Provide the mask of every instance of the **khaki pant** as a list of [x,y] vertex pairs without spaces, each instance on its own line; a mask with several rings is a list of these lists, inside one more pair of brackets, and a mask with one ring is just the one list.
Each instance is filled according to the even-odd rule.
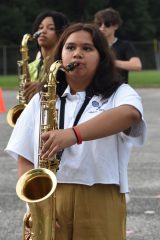
[[56,228],[56,240],[126,240],[126,214],[125,195],[120,193],[119,192],[119,187],[115,185],[109,185],[97,184],[93,186],[88,186],[76,184],[58,184],[56,191],[56,212],[57,220],[61,228]]

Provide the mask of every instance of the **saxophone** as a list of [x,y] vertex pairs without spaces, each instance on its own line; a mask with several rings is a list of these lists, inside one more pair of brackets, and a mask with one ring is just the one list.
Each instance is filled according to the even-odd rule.
[[[16,191],[19,198],[27,203],[29,207],[29,213],[24,214],[23,227],[23,240],[27,239],[29,240],[55,240],[56,214],[56,199],[55,192],[57,184],[56,173],[58,169],[59,164],[59,160],[56,154],[50,159],[42,159],[40,154],[43,144],[41,137],[42,133],[49,131],[49,130],[58,129],[57,119],[56,102],[56,88],[57,82],[56,77],[58,70],[68,71],[72,71],[78,64],[74,63],[70,63],[65,68],[60,61],[56,61],[51,65],[47,81],[47,92],[41,92],[40,103],[41,108],[40,111],[40,124],[39,143],[38,164],[38,168],[30,170],[21,176],[18,181],[16,187]],[[30,236],[27,238],[25,236],[25,231],[26,227],[30,229]]]
[[28,67],[29,56],[28,51],[29,51],[28,48],[27,43],[28,45],[28,41],[32,41],[37,38],[38,38],[41,33],[42,32],[36,32],[36,33],[32,35],[27,33],[27,34],[24,35],[22,39],[20,51],[21,52],[22,60],[20,60],[17,62],[18,66],[18,70],[19,82],[19,95],[18,93],[19,104],[15,106],[10,109],[9,110],[7,114],[7,120],[8,124],[12,127],[14,127],[18,118],[26,106],[27,104],[27,102],[24,96],[24,86],[26,82],[30,82],[30,77]]

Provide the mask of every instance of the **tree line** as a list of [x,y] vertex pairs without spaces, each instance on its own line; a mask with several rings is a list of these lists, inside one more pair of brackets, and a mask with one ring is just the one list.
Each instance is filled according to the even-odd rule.
[[160,1],[158,0],[114,0],[57,0],[29,0],[25,1],[19,0],[1,0],[0,9],[0,45],[19,45],[23,35],[31,32],[33,22],[38,14],[43,10],[50,9],[62,12],[67,15],[71,22],[77,22],[82,21],[89,22],[93,21],[94,14],[99,10],[106,8],[111,7],[119,11],[123,20],[123,24],[119,31],[119,36],[126,39],[134,41],[150,41],[154,39],[160,39],[160,16],[159,12],[160,6]]

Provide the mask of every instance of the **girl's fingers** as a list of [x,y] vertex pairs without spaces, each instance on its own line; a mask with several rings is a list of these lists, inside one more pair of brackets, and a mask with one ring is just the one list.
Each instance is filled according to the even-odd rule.
[[57,146],[55,146],[50,152],[49,151],[48,158],[52,157],[59,151]]
[[53,157],[58,151],[57,152],[58,147],[56,145],[52,150],[51,146],[50,149],[49,149],[43,154],[42,152],[42,155],[41,155],[43,159],[47,159]]

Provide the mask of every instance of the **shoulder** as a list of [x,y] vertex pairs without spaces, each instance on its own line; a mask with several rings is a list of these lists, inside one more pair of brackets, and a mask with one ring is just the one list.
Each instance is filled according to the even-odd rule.
[[24,114],[30,116],[34,116],[37,112],[40,106],[40,94],[38,93],[34,95],[27,105],[24,111],[22,112],[26,113]]
[[112,49],[118,53],[120,57],[121,57],[125,55],[129,52],[133,50],[133,45],[131,44],[132,43],[126,40],[119,39],[112,45]]
[[128,60],[133,57],[137,57],[137,53],[136,49],[134,45],[131,41],[118,39],[114,46],[113,47],[114,50],[118,53],[119,57],[119,59],[126,60]]
[[122,84],[118,87],[116,91],[117,93],[120,92],[128,93],[128,94],[133,92],[137,94],[138,94],[136,90],[130,85],[125,83]]
[[142,101],[141,97],[137,92],[136,90],[132,88],[129,84],[122,84],[117,90],[114,94],[113,99],[115,107],[117,107],[121,105],[125,105],[125,104],[133,106],[138,109],[141,113],[143,112]]
[[132,41],[119,39],[114,43],[113,48],[114,46],[117,47],[115,46],[125,48],[129,47],[133,47],[133,43],[131,42]]
[[35,59],[34,61],[30,62],[28,66],[29,66],[30,69],[37,67],[40,61],[40,59]]
[[132,88],[129,84],[124,84],[126,83],[122,84],[118,87],[118,88],[114,94],[116,98],[128,96],[132,95],[130,96],[139,96],[139,95],[136,90]]
[[28,105],[32,105],[35,106],[39,105],[40,101],[40,93],[36,93],[32,98],[29,103]]
[[29,68],[29,72],[31,79],[31,81],[37,81],[38,67],[40,63],[40,59],[35,59],[33,62],[29,63],[28,68]]

